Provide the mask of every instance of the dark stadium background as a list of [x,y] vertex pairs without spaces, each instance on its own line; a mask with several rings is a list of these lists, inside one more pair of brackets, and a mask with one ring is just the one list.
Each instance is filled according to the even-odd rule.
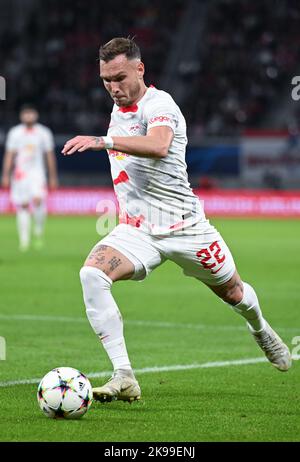
[[[299,123],[300,103],[292,99],[292,77],[300,73],[299,63],[300,47],[300,4],[295,0],[280,1],[224,0],[205,1],[195,0],[177,0],[162,2],[158,0],[136,0],[124,1],[74,0],[0,0],[0,74],[6,79],[7,91],[6,100],[0,103],[0,162],[2,158],[5,136],[8,129],[18,122],[18,109],[24,103],[33,102],[41,112],[40,121],[51,128],[55,134],[60,186],[111,186],[108,158],[104,153],[92,153],[65,158],[59,152],[66,139],[76,134],[105,134],[108,126],[112,102],[106,94],[99,78],[97,57],[99,46],[115,36],[133,36],[141,47],[146,69],[146,82],[171,93],[181,108],[187,120],[189,141],[187,152],[187,163],[192,186],[207,189],[219,188],[268,189],[279,191],[298,188],[300,179]],[[243,161],[243,144],[245,132],[250,129],[260,130],[259,137],[276,137],[283,142],[279,159],[264,159],[264,148],[258,148],[261,157],[259,174],[246,175]]]

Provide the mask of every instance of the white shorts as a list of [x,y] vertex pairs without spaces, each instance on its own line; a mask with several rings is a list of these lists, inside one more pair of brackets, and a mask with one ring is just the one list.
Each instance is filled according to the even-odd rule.
[[209,285],[219,285],[228,281],[233,275],[236,269],[232,255],[226,244],[219,233],[213,226],[208,223],[204,229],[201,224],[188,228],[186,231],[165,236],[152,236],[142,231],[127,224],[120,224],[110,233],[97,243],[95,247],[100,244],[112,247],[119,251],[131,261],[135,267],[135,272],[132,278],[134,280],[142,280],[153,270],[167,260],[171,260],[182,268],[185,275],[194,277]]
[[47,190],[45,178],[40,176],[35,176],[33,177],[27,177],[23,179],[13,180],[12,181],[10,194],[11,200],[15,206],[26,204],[29,204],[34,198],[38,198],[44,200],[47,195]]

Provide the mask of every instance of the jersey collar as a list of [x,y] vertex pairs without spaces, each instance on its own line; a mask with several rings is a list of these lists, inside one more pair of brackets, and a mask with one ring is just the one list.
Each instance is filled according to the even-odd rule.
[[133,112],[137,112],[138,110],[138,105],[136,104],[133,105],[125,107],[119,107],[119,109],[118,110],[123,113]]

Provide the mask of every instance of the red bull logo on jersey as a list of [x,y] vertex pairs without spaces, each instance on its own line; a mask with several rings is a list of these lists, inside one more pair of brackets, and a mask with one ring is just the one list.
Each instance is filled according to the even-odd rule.
[[108,154],[113,157],[117,159],[118,160],[123,160],[127,157],[129,157],[129,154],[120,152],[121,151],[111,150],[112,149],[108,150]]
[[133,125],[129,128],[129,130],[131,135],[134,135],[140,132],[140,128],[141,128],[140,124],[135,124]]
[[125,182],[129,181],[129,178],[125,170],[122,170],[119,174],[117,178],[113,179],[114,186],[115,185],[119,185],[117,184]]
[[36,150],[36,146],[33,144],[26,144],[25,147],[25,151],[27,151],[27,153],[31,153],[35,151]]
[[26,176],[26,173],[20,169],[18,168],[16,168],[14,172],[14,179],[15,181],[19,181],[23,180]]
[[127,212],[125,211],[120,211],[119,216],[119,223],[122,224],[128,224],[134,227],[139,228],[144,221],[145,220],[145,216],[141,214],[137,216],[129,216]]

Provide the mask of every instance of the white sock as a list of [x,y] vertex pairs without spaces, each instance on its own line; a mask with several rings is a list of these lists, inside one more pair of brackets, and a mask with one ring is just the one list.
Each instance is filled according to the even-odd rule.
[[92,327],[95,332],[99,337],[113,365],[114,370],[120,369],[131,370],[131,365],[129,360],[123,333],[123,322],[122,317],[115,301],[111,293],[112,280],[100,270],[94,267],[85,266],[80,269],[80,277],[82,285],[83,293],[87,316]]
[[231,305],[234,311],[235,311],[244,317],[254,331],[259,331],[265,328],[265,321],[262,314],[257,296],[253,288],[247,283],[243,282],[244,291],[243,294],[243,299],[236,305]]
[[34,235],[37,237],[41,237],[43,233],[46,214],[47,213],[45,204],[43,201],[38,205],[34,205],[33,208],[34,229]]
[[20,207],[21,208],[18,208],[16,213],[17,227],[19,238],[20,245],[23,247],[28,247],[30,241],[30,237],[31,217],[30,212],[28,208],[24,208]]

